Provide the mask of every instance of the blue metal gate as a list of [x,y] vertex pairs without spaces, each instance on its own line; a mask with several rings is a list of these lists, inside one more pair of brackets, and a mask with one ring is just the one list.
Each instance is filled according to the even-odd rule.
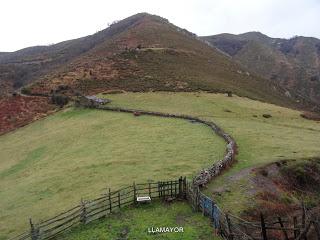
[[204,215],[209,217],[212,221],[215,228],[215,229],[219,229],[220,223],[221,211],[218,207],[214,202],[214,201],[203,194],[200,194],[200,207]]

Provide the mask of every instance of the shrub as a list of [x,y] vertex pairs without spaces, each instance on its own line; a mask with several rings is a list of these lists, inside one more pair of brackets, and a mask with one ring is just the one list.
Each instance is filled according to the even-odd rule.
[[62,107],[68,103],[69,101],[69,97],[61,94],[53,94],[51,98],[51,101],[53,104],[60,105],[58,106]]
[[71,88],[67,85],[59,85],[57,89],[57,91],[65,91],[70,89]]
[[30,95],[31,94],[31,90],[29,88],[25,87],[21,89],[21,93],[26,95]]
[[260,174],[266,177],[268,176],[268,171],[266,169],[262,169],[260,173],[262,173]]

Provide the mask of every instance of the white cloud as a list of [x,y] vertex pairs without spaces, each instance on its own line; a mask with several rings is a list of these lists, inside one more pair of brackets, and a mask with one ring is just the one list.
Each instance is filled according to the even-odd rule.
[[1,33],[0,40],[0,51],[11,51],[30,46],[54,43],[91,34],[106,27],[109,22],[127,17],[139,12],[147,12],[159,15],[169,19],[173,23],[194,32],[199,35],[209,35],[223,32],[240,33],[250,31],[260,31],[274,37],[290,37],[294,35],[300,35],[320,37],[320,29],[317,25],[320,21],[320,1],[316,0],[191,0],[164,0],[160,1],[140,0],[133,1],[125,0],[108,1],[104,0],[18,0],[1,0],[0,5],[0,29]]

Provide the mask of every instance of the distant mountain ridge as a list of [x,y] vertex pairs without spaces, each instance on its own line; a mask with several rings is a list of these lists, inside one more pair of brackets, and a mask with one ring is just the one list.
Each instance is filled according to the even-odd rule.
[[167,19],[145,13],[140,13],[115,23],[108,28],[95,34],[85,37],[64,42],[49,46],[40,46],[23,49],[12,53],[0,54],[0,84],[7,84],[8,88],[13,89],[28,85],[27,89],[32,94],[49,94],[53,91],[61,88],[66,89],[72,94],[79,92],[87,94],[92,94],[114,89],[133,91],[195,91],[202,90],[214,92],[225,92],[230,91],[242,96],[288,106],[293,106],[295,99],[285,96],[282,87],[275,82],[271,82],[251,72],[218,50],[209,46],[201,39],[195,35],[170,23]]
[[274,83],[277,83],[285,89],[288,96],[292,96],[298,98],[307,100],[319,105],[320,103],[320,40],[315,38],[307,37],[296,37],[289,39],[271,38],[259,32],[250,32],[238,35],[228,34],[222,34],[211,36],[201,37],[211,45],[219,49],[229,55],[244,66],[250,71],[254,72],[270,80]]

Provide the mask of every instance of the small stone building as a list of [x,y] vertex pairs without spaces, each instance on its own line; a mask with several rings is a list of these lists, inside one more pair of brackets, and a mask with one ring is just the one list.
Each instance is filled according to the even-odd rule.
[[104,105],[111,102],[111,100],[107,99],[99,98],[96,96],[80,96],[76,101],[76,105],[79,106],[92,107],[96,107],[102,105]]

